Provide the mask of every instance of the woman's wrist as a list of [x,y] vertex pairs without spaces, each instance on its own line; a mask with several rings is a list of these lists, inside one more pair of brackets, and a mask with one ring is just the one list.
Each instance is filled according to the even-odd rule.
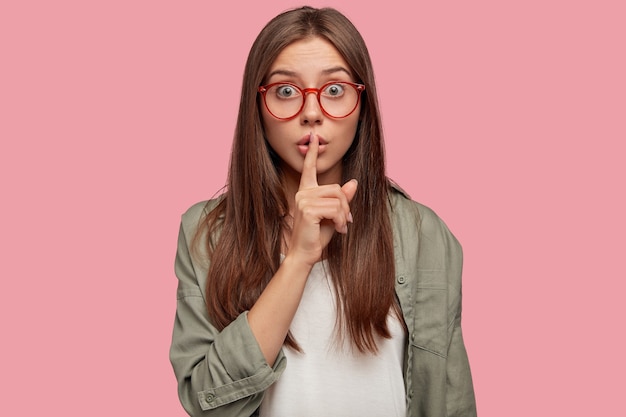
[[289,276],[303,276],[305,279],[309,274],[314,265],[317,261],[310,262],[311,260],[292,252],[287,254],[283,260],[280,267],[289,271]]

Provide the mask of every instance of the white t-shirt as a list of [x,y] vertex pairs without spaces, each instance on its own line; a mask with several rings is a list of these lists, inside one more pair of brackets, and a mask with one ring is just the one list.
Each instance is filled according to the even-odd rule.
[[387,317],[392,339],[377,338],[379,352],[375,355],[370,353],[362,354],[352,349],[348,340],[341,346],[335,330],[337,310],[334,288],[327,273],[328,267],[326,261],[315,264],[307,282],[301,302],[289,330],[304,352],[299,353],[289,348],[284,348],[287,361],[286,368],[278,381],[267,390],[260,409],[260,417],[404,417],[406,413],[405,391],[403,375],[403,362],[406,336],[402,325],[394,315]]

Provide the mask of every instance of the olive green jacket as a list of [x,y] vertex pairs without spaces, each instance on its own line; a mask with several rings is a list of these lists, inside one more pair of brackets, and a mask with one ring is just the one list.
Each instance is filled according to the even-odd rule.
[[[401,190],[394,188],[391,194],[390,205],[393,228],[396,275],[396,291],[408,330],[404,372],[407,403],[407,417],[467,417],[477,415],[470,369],[461,333],[461,286],[462,248],[445,225],[433,211],[413,201]],[[170,358],[178,383],[179,399],[190,416],[248,417],[255,414],[263,398],[264,391],[279,378],[287,364],[282,350],[272,368],[265,360],[247,322],[247,313],[243,313],[220,333],[211,323],[206,311],[205,294],[207,267],[191,258],[189,249],[200,218],[215,206],[216,200],[195,204],[182,217],[175,268],[178,279],[177,308],[170,354]]]

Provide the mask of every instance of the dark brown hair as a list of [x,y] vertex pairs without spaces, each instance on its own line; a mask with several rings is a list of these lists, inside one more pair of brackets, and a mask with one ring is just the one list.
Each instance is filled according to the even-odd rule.
[[[298,40],[315,36],[328,40],[346,60],[358,82],[366,85],[362,100],[359,125],[353,142],[343,159],[343,181],[355,178],[359,181],[358,191],[350,205],[354,220],[347,235],[335,234],[325,251],[339,306],[338,328],[340,336],[348,335],[352,343],[360,352],[377,352],[376,336],[390,338],[387,317],[391,308],[399,315],[399,309],[395,300],[393,239],[387,205],[389,185],[385,172],[383,139],[372,65],[366,46],[359,32],[345,16],[331,8],[318,9],[305,7],[285,12],[272,19],[260,33],[252,46],[245,68],[240,105],[230,163],[227,187],[218,204],[203,221],[198,236],[208,236],[210,263],[206,290],[208,313],[215,326],[221,330],[243,312],[251,308],[279,267],[283,232],[289,228],[284,216],[289,211],[277,158],[265,140],[257,92],[275,59],[285,47]],[[286,345],[299,349],[292,337],[288,335]]]

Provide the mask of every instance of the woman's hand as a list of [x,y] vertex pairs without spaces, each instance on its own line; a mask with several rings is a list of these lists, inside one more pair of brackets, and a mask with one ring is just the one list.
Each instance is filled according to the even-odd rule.
[[319,146],[319,139],[312,134],[305,159],[298,191],[295,196],[294,223],[290,241],[288,255],[311,266],[320,260],[323,250],[327,245],[335,232],[344,233],[348,231],[347,224],[352,221],[349,204],[356,192],[357,186],[357,181],[353,179],[342,186],[336,184],[320,186],[317,181],[317,162]]
[[298,191],[295,196],[294,223],[287,253],[278,270],[248,314],[249,325],[269,365],[272,366],[282,346],[301,299],[311,268],[322,257],[322,251],[327,245],[335,232],[347,233],[347,223],[351,221],[349,204],[355,194],[357,187],[356,179],[349,181],[342,187],[336,184],[319,186],[317,182],[317,171],[316,167],[319,147],[319,140],[312,135],[308,151],[306,155]]

